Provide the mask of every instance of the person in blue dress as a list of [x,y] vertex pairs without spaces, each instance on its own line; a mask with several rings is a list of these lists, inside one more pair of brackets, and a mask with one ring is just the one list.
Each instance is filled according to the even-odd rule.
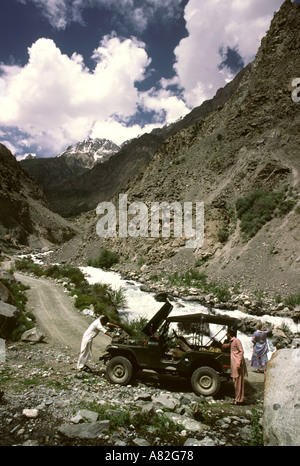
[[267,336],[270,331],[269,329],[262,329],[262,322],[257,322],[256,330],[253,334],[252,339],[253,347],[253,351],[251,361],[251,366],[255,368],[258,373],[262,372],[265,373],[268,360],[268,352],[269,348],[268,347]]

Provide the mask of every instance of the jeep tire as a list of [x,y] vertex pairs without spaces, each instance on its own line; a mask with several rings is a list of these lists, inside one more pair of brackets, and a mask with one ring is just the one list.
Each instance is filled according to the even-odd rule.
[[216,394],[219,390],[220,386],[220,379],[218,373],[210,367],[204,366],[196,369],[192,375],[191,380],[191,384],[194,391],[197,395],[208,396],[212,396]]
[[108,362],[106,370],[106,375],[108,379],[111,383],[123,385],[127,385],[130,381],[133,375],[133,366],[130,360],[125,357],[121,356],[114,357]]

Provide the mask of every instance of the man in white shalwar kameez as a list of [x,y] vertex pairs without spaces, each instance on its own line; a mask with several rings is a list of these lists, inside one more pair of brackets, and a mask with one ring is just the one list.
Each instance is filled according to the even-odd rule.
[[108,332],[104,326],[109,326],[118,327],[118,326],[109,322],[107,316],[102,315],[93,322],[84,333],[82,338],[80,354],[77,364],[77,369],[82,370],[85,366],[88,359],[92,353],[92,342],[95,337],[101,332],[107,335],[113,339],[114,335]]

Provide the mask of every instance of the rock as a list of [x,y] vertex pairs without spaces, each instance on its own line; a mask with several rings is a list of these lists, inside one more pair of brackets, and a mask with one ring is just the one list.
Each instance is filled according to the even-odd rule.
[[171,395],[165,394],[160,394],[159,396],[155,397],[152,398],[153,404],[156,404],[161,405],[171,410],[172,411],[177,407],[181,404],[180,403],[179,400],[175,398]]
[[24,332],[21,336],[21,340],[24,341],[28,341],[34,343],[36,343],[41,341],[46,337],[35,327],[33,328],[28,330]]
[[287,335],[279,328],[274,328],[272,332],[274,338],[275,337],[287,338]]
[[300,401],[299,397],[300,387],[300,349],[282,349],[274,353],[267,367],[264,397],[264,409],[263,424],[264,446],[295,446],[299,445],[300,433]]
[[4,270],[0,270],[0,279],[6,280],[10,282],[15,282],[16,280],[14,276],[8,272]]
[[8,301],[11,296],[11,295],[8,289],[4,284],[0,282],[0,300],[4,302],[8,302]]
[[35,440],[29,440],[25,441],[22,445],[23,446],[39,446],[39,442]]
[[135,438],[133,441],[134,445],[141,446],[150,446],[150,443],[146,440],[142,438]]
[[70,419],[70,422],[74,423],[72,424],[77,424],[85,422],[83,417],[79,414],[78,413]]
[[249,426],[245,426],[239,429],[239,436],[246,442],[244,443],[249,443],[251,440],[251,427]]
[[294,338],[291,343],[291,348],[296,349],[294,348],[299,348],[300,346],[300,338]]
[[198,446],[203,446],[202,440],[199,440],[194,438],[190,438],[186,440],[184,444],[185,447]]
[[204,438],[200,440],[194,439],[188,439],[184,444],[184,446],[216,446],[217,444],[215,441],[208,436],[205,436]]
[[22,413],[25,417],[29,418],[34,419],[38,417],[39,413],[38,409],[23,409]]
[[174,413],[171,413],[167,412],[163,414],[176,424],[181,425],[187,430],[200,433],[201,432],[207,429],[207,426],[203,424],[200,422],[196,421],[191,418]]
[[153,396],[149,393],[141,393],[139,394],[135,397],[135,401],[151,401],[152,397]]
[[0,300],[0,322],[2,318],[9,318],[7,319],[13,318],[11,319],[16,319],[19,317],[20,313],[18,309],[14,306],[4,302]]
[[110,426],[110,421],[106,420],[102,420],[104,421],[99,421],[90,423],[76,424],[66,424],[61,426],[58,430],[59,433],[69,438],[93,439],[97,438],[100,434],[109,430]]
[[77,415],[82,417],[84,419],[89,422],[95,422],[97,421],[99,416],[96,412],[84,409],[78,411]]

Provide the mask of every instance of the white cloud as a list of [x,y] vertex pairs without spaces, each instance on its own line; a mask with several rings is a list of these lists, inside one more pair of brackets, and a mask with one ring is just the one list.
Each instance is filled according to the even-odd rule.
[[[29,55],[29,62],[23,67],[12,67],[0,65],[2,76],[1,86],[2,90],[0,124],[7,126],[16,126],[31,135],[38,143],[44,140],[43,145],[54,151],[61,148],[65,141],[77,141],[86,136],[90,130],[95,120],[104,121],[114,113],[127,116],[135,113],[138,97],[135,82],[143,79],[144,73],[150,61],[144,49],[144,45],[133,38],[121,41],[116,37],[105,37],[94,53],[93,57],[97,64],[93,72],[85,68],[81,55],[74,55],[70,58],[62,53],[52,40],[43,38],[38,40],[28,49]],[[4,87],[6,94],[2,95]]]
[[134,26],[136,31],[142,32],[155,17],[158,12],[161,21],[167,21],[171,18],[175,18],[180,10],[181,0],[148,0],[55,0],[20,0],[18,1],[25,4],[31,2],[35,4],[42,14],[49,22],[53,27],[59,30],[64,29],[72,22],[78,22],[83,23],[82,13],[84,9],[96,7],[105,8],[122,17],[122,23],[126,24],[132,27]]
[[[58,29],[64,29],[69,21],[70,13],[69,9],[70,3],[69,5],[69,0],[18,0],[22,3],[25,4],[31,1],[36,4],[36,5],[41,11],[43,15],[49,22],[52,25]],[[78,3],[78,0],[75,0],[74,4]]]
[[148,91],[143,93],[140,100],[141,105],[145,110],[150,109],[155,111],[156,115],[167,124],[171,123],[175,121],[179,118],[185,116],[190,110],[181,98],[174,95],[171,90],[163,89],[157,89],[153,88]]
[[126,121],[136,113],[138,106],[142,106],[145,111],[155,111],[159,117],[163,114],[166,123],[178,118],[186,109],[185,104],[166,90],[139,93],[136,87],[136,82],[143,80],[147,69],[151,62],[145,50],[145,45],[134,38],[122,40],[115,36],[105,36],[97,49],[94,50],[92,57],[96,64],[95,68],[92,72],[85,66],[82,57],[74,53],[71,58],[63,54],[52,40],[43,38],[38,40],[28,49],[29,57],[28,63],[23,67],[0,65],[0,72],[2,72],[0,102],[1,106],[0,125],[18,128],[23,137],[19,137],[19,146],[28,147],[32,144],[42,147],[45,155],[54,155],[73,142],[81,140],[88,136],[109,138],[118,143],[152,129],[154,124],[143,128],[137,125],[127,128]]
[[219,65],[223,62],[219,52],[220,48],[236,48],[246,64],[252,61],[258,49],[261,40],[268,30],[274,11],[279,9],[284,0],[200,0],[189,0],[185,10],[185,17],[188,36],[181,41],[175,50],[176,59],[175,68],[178,79],[178,85],[184,89],[184,95],[189,106],[199,105],[202,101],[213,97],[218,88],[223,87],[232,76],[231,71],[225,69],[220,73]]
[[[95,67],[92,71],[86,67],[82,56],[75,53],[70,57],[64,55],[52,40],[41,38],[28,49],[29,59],[25,66],[0,64],[0,125],[7,128],[17,127],[17,136],[11,141],[25,150],[33,144],[34,150],[45,155],[55,155],[71,144],[87,137],[105,137],[119,143],[152,129],[156,126],[172,122],[186,114],[188,110],[200,104],[205,100],[214,96],[218,88],[222,87],[234,76],[228,68],[220,70],[219,66],[223,59],[219,51],[235,47],[246,64],[253,59],[260,42],[269,27],[274,11],[282,5],[282,0],[190,0],[185,7],[185,17],[188,36],[181,40],[175,51],[174,78],[162,79],[157,87],[141,93],[137,90],[136,83],[142,81],[149,71],[150,59],[147,54],[145,44],[135,38],[121,39],[114,35],[105,36],[93,53]],[[34,2],[54,27],[64,30],[71,21],[81,22],[83,8],[101,6],[124,16],[124,22],[140,31],[145,29],[155,17],[164,22],[177,16],[181,0],[79,0],[18,0],[23,3]],[[154,112],[153,124],[142,127],[136,124],[128,127],[139,107],[146,112]],[[185,100],[178,93],[179,88]]]
[[158,125],[147,125],[142,129],[138,124],[128,127],[123,123],[116,120],[112,118],[109,118],[104,121],[96,121],[94,125],[90,134],[90,138],[105,138],[113,141],[118,144],[122,144],[124,141],[129,140],[136,137],[145,132],[149,133]]

